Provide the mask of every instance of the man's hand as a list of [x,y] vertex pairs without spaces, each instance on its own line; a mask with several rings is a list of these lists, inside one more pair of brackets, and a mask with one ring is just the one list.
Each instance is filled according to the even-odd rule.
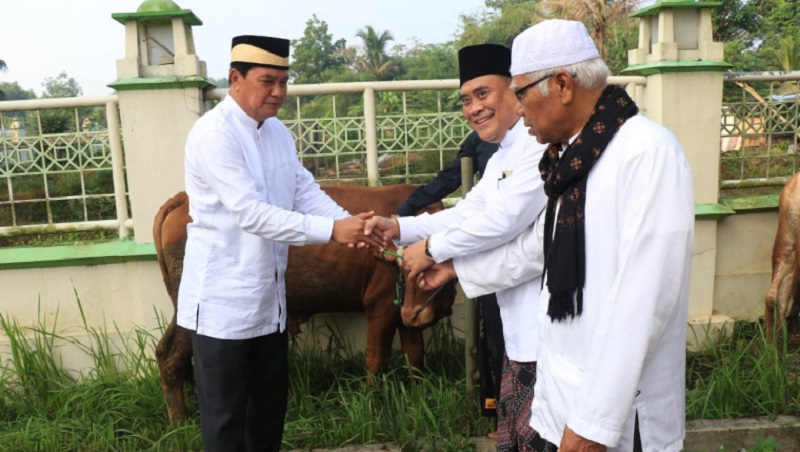
[[424,290],[433,290],[439,288],[449,281],[457,277],[452,259],[441,263],[435,263],[422,272],[420,274],[417,279],[419,287]]
[[399,223],[395,218],[388,218],[376,215],[367,221],[364,228],[363,235],[368,236],[377,235],[381,237],[384,242],[387,242],[394,239],[398,239],[400,236]]
[[370,243],[371,237],[366,237],[363,233],[366,221],[373,217],[374,213],[373,211],[361,213],[339,220],[334,220],[333,230],[331,239],[339,244],[346,245],[353,247],[357,244],[363,242]]
[[422,240],[414,244],[406,247],[403,249],[403,266],[408,278],[413,280],[417,274],[423,271],[435,263],[434,260],[427,256],[425,252],[426,248],[426,240]]
[[567,426],[566,425],[559,448],[559,452],[606,452],[607,448],[606,446],[587,439],[580,436]]

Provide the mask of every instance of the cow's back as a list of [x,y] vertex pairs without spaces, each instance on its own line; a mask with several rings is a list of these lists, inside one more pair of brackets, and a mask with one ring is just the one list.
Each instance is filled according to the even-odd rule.
[[[286,272],[287,306],[289,313],[303,318],[316,313],[364,311],[367,291],[378,297],[393,298],[396,281],[393,272],[399,271],[394,263],[382,264],[371,249],[349,249],[334,242],[323,245],[290,247],[289,264]],[[417,187],[413,185],[394,185],[382,187],[326,186],[321,188],[337,203],[352,214],[373,210],[376,215],[387,216],[396,213],[397,209]]]

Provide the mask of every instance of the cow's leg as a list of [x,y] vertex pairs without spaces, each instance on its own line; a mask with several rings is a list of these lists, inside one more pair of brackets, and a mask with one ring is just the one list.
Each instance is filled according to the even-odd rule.
[[424,364],[424,345],[423,332],[418,329],[414,329],[403,327],[402,324],[399,328],[399,334],[401,345],[401,350],[407,357],[409,364],[416,369],[421,369]]
[[[773,340],[775,331],[783,326],[783,318],[781,312],[781,306],[787,306],[794,290],[795,256],[797,251],[795,247],[796,239],[796,227],[792,226],[790,219],[786,217],[786,213],[782,211],[773,249],[772,263],[773,271],[773,277],[765,301],[765,327],[768,339]],[[778,316],[776,320],[776,310]]]
[[783,323],[781,313],[781,306],[786,304],[786,299],[792,296],[793,277],[794,269],[785,262],[781,262],[777,267],[773,274],[773,279],[765,301],[765,327],[768,339],[772,341],[776,330],[780,329]]
[[159,370],[160,379],[170,421],[177,423],[187,418],[184,392],[185,383],[190,380],[192,371],[191,360],[192,353],[190,336],[187,330],[177,325],[174,317],[158,343],[155,351]]
[[800,268],[797,264],[800,260],[800,248],[796,247],[795,252],[794,266],[792,274],[791,286],[792,290],[788,295],[783,298],[779,298],[779,312],[781,316],[780,320],[785,321],[789,332],[796,332],[798,327],[798,313],[800,310]]
[[399,313],[395,310],[387,312],[376,312],[376,310],[367,311],[367,318],[368,324],[366,352],[366,366],[369,373],[368,383],[372,383],[372,376],[386,370],[388,359],[390,355],[393,340],[395,332],[400,323]]

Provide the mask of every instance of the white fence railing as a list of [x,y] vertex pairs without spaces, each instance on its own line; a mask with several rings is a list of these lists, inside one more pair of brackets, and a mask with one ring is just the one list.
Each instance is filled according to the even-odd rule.
[[783,185],[798,169],[798,142],[800,138],[800,71],[786,72],[725,73],[725,99],[722,107],[720,184],[722,189],[751,189],[772,190]]
[[[66,231],[116,230],[121,238],[132,232],[125,178],[123,147],[120,135],[118,96],[0,101],[0,237]],[[451,161],[470,129],[463,117],[457,95],[458,80],[367,82],[289,86],[289,96],[294,100],[283,108],[291,116],[282,118],[295,136],[300,159],[321,183],[423,183]],[[610,77],[610,83],[623,85],[641,107],[646,77]],[[305,104],[330,100],[330,117],[316,118],[303,116]],[[206,101],[220,101],[228,93],[224,88],[206,92]],[[348,110],[341,112],[344,101],[350,102]],[[165,127],[158,133],[168,133],[171,128]],[[353,95],[361,97],[354,105]]]
[[128,237],[132,224],[129,219],[117,96],[91,97],[10,101],[0,102],[0,236],[66,231],[81,231],[103,229],[117,230],[120,237]]

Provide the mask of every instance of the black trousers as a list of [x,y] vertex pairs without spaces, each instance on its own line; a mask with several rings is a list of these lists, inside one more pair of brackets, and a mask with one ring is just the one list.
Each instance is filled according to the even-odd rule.
[[201,428],[205,452],[235,452],[276,451],[280,450],[288,396],[288,338],[286,332],[242,340],[217,339],[197,334],[192,330],[191,335],[194,358],[195,376],[199,400]]
[[478,337],[477,344],[477,352],[479,375],[479,392],[482,416],[492,417],[496,416],[496,409],[487,407],[486,399],[494,399],[495,403],[499,403],[501,381],[505,348],[500,312],[496,297],[494,294],[477,297],[477,313],[476,317]]

